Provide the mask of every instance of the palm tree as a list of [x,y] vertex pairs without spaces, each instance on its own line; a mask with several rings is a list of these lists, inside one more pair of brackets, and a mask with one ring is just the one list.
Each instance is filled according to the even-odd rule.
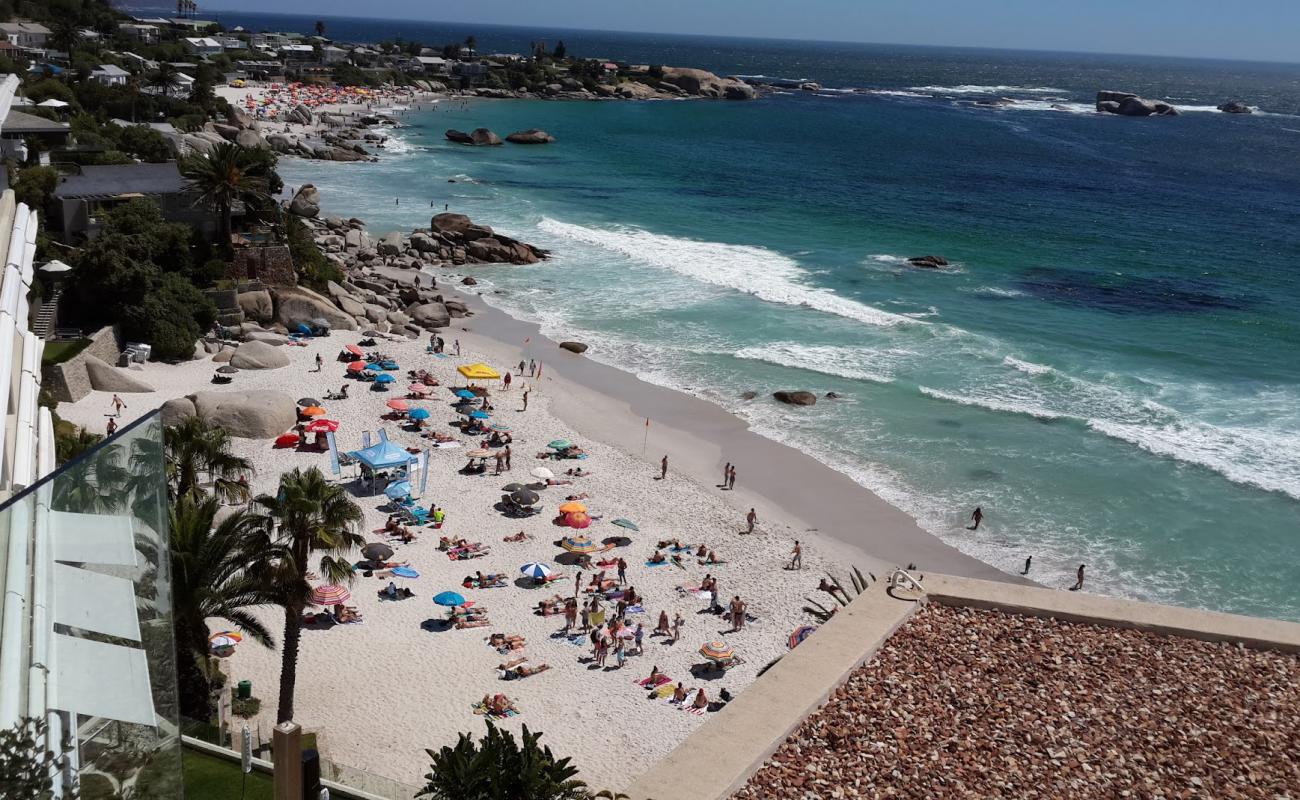
[[165,96],[175,79],[177,72],[170,64],[164,61],[159,61],[157,67],[149,77],[149,86],[160,88]]
[[199,481],[205,476],[211,480],[213,491],[218,498],[226,502],[247,501],[250,494],[246,480],[252,471],[250,460],[233,454],[229,435],[224,428],[206,423],[194,415],[163,430],[169,499],[203,494]]
[[362,511],[341,486],[329,483],[318,468],[303,470],[297,468],[281,476],[277,495],[260,495],[254,502],[276,527],[275,542],[284,549],[286,556],[278,565],[277,579],[283,602],[285,619],[282,646],[281,684],[276,722],[290,721],[293,717],[297,662],[303,614],[310,590],[307,581],[308,564],[313,556],[320,554],[319,574],[326,583],[350,583],[353,577],[352,566],[341,557],[365,541],[355,530],[362,517]]
[[314,24],[315,33],[318,36],[324,37],[326,29],[326,23],[322,20],[316,20]]
[[469,55],[472,57],[476,54],[477,44],[477,40],[475,36],[471,35],[465,39],[465,44],[469,51]]
[[285,556],[269,539],[264,518],[242,509],[215,521],[222,506],[216,497],[183,494],[169,509],[170,555],[172,566],[173,617],[182,715],[206,722],[212,714],[211,682],[204,667],[210,633],[206,620],[211,617],[229,618],[249,638],[265,646],[274,646],[271,634],[250,609],[279,603],[278,587],[272,579],[273,564]]
[[56,425],[55,445],[56,449],[56,460],[58,464],[62,465],[97,445],[102,441],[104,437],[79,426],[71,426],[71,431],[66,427]]
[[270,198],[266,171],[268,162],[235,143],[222,143],[214,146],[209,155],[197,154],[187,157],[182,163],[181,171],[200,194],[200,201],[214,205],[218,213],[223,246],[229,246],[231,227],[231,211],[235,200],[257,204]]

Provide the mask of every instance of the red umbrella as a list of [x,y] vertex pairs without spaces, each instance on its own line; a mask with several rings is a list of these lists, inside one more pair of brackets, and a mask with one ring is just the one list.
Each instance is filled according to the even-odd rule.
[[315,433],[334,432],[338,430],[340,424],[338,421],[326,419],[316,419],[307,425],[305,429],[307,433]]
[[404,399],[398,398],[394,398],[387,401],[386,406],[394,411],[405,412],[409,410],[409,405]]
[[367,362],[363,360],[357,360],[348,364],[346,368],[348,372],[358,373],[364,371],[368,366]]
[[358,345],[354,344],[347,344],[344,349],[355,356],[362,357],[364,356],[364,352]]
[[566,523],[569,527],[577,529],[584,529],[590,526],[592,519],[586,512],[571,512],[566,515]]

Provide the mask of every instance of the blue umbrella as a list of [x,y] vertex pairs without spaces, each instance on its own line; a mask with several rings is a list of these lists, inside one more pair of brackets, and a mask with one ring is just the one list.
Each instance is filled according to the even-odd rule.
[[383,384],[392,383],[396,380],[394,376],[390,374],[380,374],[376,376],[375,381],[377,383]]
[[430,417],[430,413],[427,409],[421,408],[417,408],[408,412],[408,418],[415,420],[422,420]]
[[490,416],[490,414],[484,411],[478,410],[474,410],[476,411],[472,411],[467,415],[471,418],[476,419],[488,419]]
[[310,327],[303,323],[298,323],[296,326],[296,331],[303,335],[310,336],[312,332]]
[[552,570],[547,564],[535,562],[531,562],[521,566],[521,572],[526,576],[538,580],[544,580],[551,576]]
[[476,395],[472,392],[466,389],[460,389],[455,392],[455,396],[462,399],[471,400],[476,398]]
[[385,490],[385,494],[391,499],[396,500],[404,498],[411,495],[412,487],[409,481],[402,480],[391,483]]
[[450,591],[445,591],[433,597],[433,601],[439,605],[452,607],[462,605],[466,602],[464,597],[457,593]]
[[419,573],[412,568],[405,566],[399,566],[392,568],[391,573],[392,574],[398,577],[407,578],[419,578]]

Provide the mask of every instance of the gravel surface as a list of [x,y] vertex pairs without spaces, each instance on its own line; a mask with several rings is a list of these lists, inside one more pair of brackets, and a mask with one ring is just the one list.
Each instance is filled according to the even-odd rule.
[[1281,798],[1300,797],[1300,657],[1134,631],[932,604],[922,609],[816,713],[811,715],[734,798],[745,799],[876,797],[988,797]]

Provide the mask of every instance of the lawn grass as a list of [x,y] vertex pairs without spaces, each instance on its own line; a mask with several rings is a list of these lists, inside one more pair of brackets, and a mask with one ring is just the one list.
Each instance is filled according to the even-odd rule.
[[90,343],[90,338],[83,338],[73,341],[53,341],[45,343],[42,359],[42,364],[58,364],[68,360],[86,348]]
[[[238,763],[217,758],[185,747],[183,754],[184,787],[186,800],[239,800],[241,796],[241,783],[244,777]],[[273,800],[273,783],[270,776],[255,770],[247,775],[246,788],[242,796],[246,800]]]

